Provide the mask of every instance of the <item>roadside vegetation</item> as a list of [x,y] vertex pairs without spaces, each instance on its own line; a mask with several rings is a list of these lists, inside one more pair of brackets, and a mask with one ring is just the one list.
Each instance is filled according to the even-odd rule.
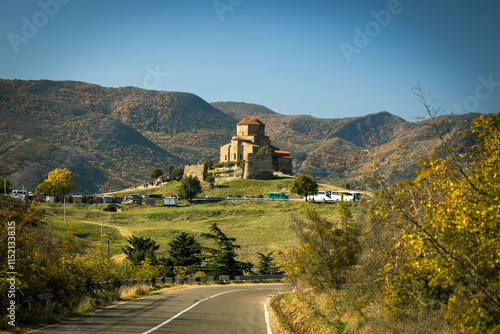
[[[16,221],[16,246],[19,250],[16,256],[16,293],[18,297],[50,288],[58,290],[75,289],[79,283],[172,276],[181,277],[229,274],[274,273],[280,272],[275,263],[276,250],[290,247],[296,241],[289,229],[291,212],[302,216],[301,202],[279,201],[259,201],[231,200],[201,205],[190,205],[189,201],[179,200],[179,207],[163,207],[160,202],[155,206],[123,204],[118,212],[103,211],[105,205],[66,203],[66,222],[64,222],[64,203],[35,203],[31,205],[2,195],[0,209],[2,228],[6,234],[8,221]],[[61,320],[124,298],[113,292],[97,294],[90,298],[65,297],[54,301],[49,312],[42,306],[36,306],[33,314],[26,311],[23,305],[22,317],[17,318],[18,328]],[[265,184],[260,181],[244,182],[237,180],[222,182],[213,187],[223,197],[232,194],[250,194],[249,190],[264,194],[275,189],[287,191],[292,178],[278,178]],[[173,181],[148,191],[165,195],[177,192],[181,182]],[[2,266],[2,291],[7,291],[8,287],[5,275],[8,271],[5,262]],[[332,211],[332,205],[318,205],[318,210],[325,213]],[[203,189],[209,189],[208,184],[203,183]],[[135,189],[125,193],[136,193]]]
[[[377,190],[372,201],[363,205],[359,214],[354,213],[349,205],[338,205],[339,214],[334,218],[309,207],[305,216],[294,219],[294,223],[298,244],[280,255],[281,263],[295,288],[294,292],[277,297],[271,302],[285,333],[500,333],[500,220],[500,113],[477,118],[459,142],[443,143],[442,149],[447,156],[434,154],[423,159],[414,179],[391,185],[380,170],[369,179]],[[433,114],[420,91],[423,105]],[[442,139],[446,136],[437,128]]]

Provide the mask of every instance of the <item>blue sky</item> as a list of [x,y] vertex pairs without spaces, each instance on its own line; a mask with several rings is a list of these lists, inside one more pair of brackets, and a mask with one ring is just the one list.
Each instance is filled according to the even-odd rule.
[[40,79],[85,81],[109,87],[133,86],[158,90],[192,92],[209,102],[232,101],[261,104],[282,114],[335,118],[360,116],[385,110],[411,121],[426,115],[411,88],[422,83],[443,113],[479,112],[488,113],[500,111],[500,1],[469,1],[391,0],[387,1],[325,0],[310,1],[286,0],[183,0],[143,1],[47,0],[33,1],[3,0],[0,5],[0,79]]

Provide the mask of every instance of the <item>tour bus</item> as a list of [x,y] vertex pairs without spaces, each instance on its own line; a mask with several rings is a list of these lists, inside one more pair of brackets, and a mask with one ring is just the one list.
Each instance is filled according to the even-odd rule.
[[340,201],[359,202],[361,199],[361,195],[359,192],[349,191],[332,191],[330,192],[331,200],[334,201]]
[[312,195],[308,196],[307,199],[309,201],[323,201],[323,202],[327,201],[331,201],[331,192],[329,191],[319,191]]
[[268,194],[268,198],[271,199],[289,199],[290,197],[290,196],[285,194],[281,192],[280,193],[276,192],[269,192]]
[[361,200],[361,195],[359,192],[349,191],[319,191],[312,195],[308,196],[306,200],[316,202],[322,201],[320,202],[325,202],[332,201],[330,202],[344,201],[357,202]]

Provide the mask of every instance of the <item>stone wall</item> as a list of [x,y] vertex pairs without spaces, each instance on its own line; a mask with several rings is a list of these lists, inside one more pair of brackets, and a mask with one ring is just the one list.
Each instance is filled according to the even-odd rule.
[[200,164],[196,165],[186,165],[184,168],[184,176],[196,176],[200,181],[204,181],[205,179],[206,174],[207,176],[208,166],[205,164]]
[[293,164],[292,163],[292,158],[278,157],[277,158],[277,171],[279,171],[285,174],[292,175]]
[[273,179],[273,157],[271,153],[269,154],[248,154],[245,164],[244,177],[246,179],[260,179],[264,180]]
[[234,177],[241,178],[243,178],[244,174],[244,170],[240,168],[236,168],[235,170],[234,168]]

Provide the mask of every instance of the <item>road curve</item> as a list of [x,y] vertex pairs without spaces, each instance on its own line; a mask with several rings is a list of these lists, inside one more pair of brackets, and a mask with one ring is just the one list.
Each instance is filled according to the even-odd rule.
[[143,334],[180,333],[184,334],[195,333],[211,334],[256,333],[269,334],[266,318],[264,301],[271,295],[291,290],[290,286],[283,284],[247,284],[243,285],[208,286],[192,288],[134,300],[115,305],[75,319],[35,330],[29,333],[98,333]]

